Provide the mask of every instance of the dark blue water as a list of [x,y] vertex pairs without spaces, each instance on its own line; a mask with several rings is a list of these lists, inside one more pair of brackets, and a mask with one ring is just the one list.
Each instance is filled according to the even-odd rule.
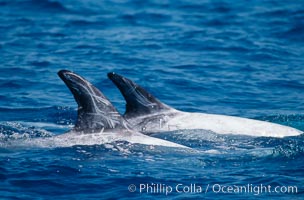
[[[304,1],[268,1],[254,0],[249,1],[207,0],[202,1],[186,0],[147,1],[115,0],[104,1],[92,0],[53,0],[0,0],[0,195],[0,199],[163,199],[199,198],[204,199],[304,199],[304,136],[284,138],[256,138],[240,136],[225,136],[196,130],[159,134],[155,136],[193,147],[197,151],[191,152],[159,147],[154,148],[122,142],[102,145],[85,145],[46,147],[27,146],[31,141],[41,137],[51,137],[65,132],[74,126],[76,115],[76,104],[70,92],[56,74],[59,69],[68,69],[80,74],[96,85],[113,102],[120,112],[124,113],[124,101],[117,89],[106,77],[106,73],[114,71],[130,78],[143,86],[164,102],[179,110],[240,116],[278,123],[304,130]],[[236,187],[248,186],[247,192],[237,192]],[[131,184],[135,184],[136,192],[130,192],[127,187]],[[289,186],[297,186],[297,192],[287,191]],[[262,186],[271,186],[271,192],[266,191]],[[279,193],[273,190],[279,185]],[[228,185],[235,189],[228,191]]]

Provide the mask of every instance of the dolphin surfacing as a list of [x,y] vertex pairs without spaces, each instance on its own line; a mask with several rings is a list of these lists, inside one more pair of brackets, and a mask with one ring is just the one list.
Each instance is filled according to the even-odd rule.
[[109,79],[115,84],[120,91],[126,101],[126,110],[123,117],[131,124],[133,128],[146,134],[149,134],[157,132],[163,132],[187,129],[200,129],[209,130],[219,134],[229,134],[246,135],[260,137],[260,136],[271,137],[277,137],[294,136],[302,134],[303,132],[294,128],[273,123],[257,120],[239,117],[222,115],[199,113],[194,113],[179,111],[163,103],[143,88],[131,80],[118,74],[112,72],[108,74]]
[[156,138],[147,136],[137,131],[131,129],[128,123],[118,112],[108,99],[93,85],[82,77],[70,71],[66,70],[62,70],[58,72],[59,76],[64,82],[70,90],[74,97],[78,105],[78,110],[77,121],[74,127],[68,134],[90,134],[95,135],[100,133],[104,135],[107,139],[109,143],[117,141],[126,141],[131,143],[135,143],[149,145],[154,145],[171,147],[188,148],[182,145]]

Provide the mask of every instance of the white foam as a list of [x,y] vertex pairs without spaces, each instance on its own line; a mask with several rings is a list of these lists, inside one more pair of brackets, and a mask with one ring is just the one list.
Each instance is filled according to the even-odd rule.
[[188,147],[171,142],[156,138],[151,137],[138,133],[134,133],[126,131],[120,132],[105,132],[99,133],[81,134],[72,132],[50,137],[30,138],[17,138],[14,140],[10,140],[6,143],[1,141],[1,147],[33,147],[48,148],[65,147],[69,147],[79,145],[104,145],[102,144],[110,145],[115,142],[121,141],[125,141],[134,144],[141,144],[155,146],[162,146],[180,148],[186,148]]

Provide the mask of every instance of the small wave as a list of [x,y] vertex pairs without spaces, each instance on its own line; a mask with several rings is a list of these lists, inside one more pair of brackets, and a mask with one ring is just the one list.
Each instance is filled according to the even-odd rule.
[[304,155],[304,150],[303,146],[296,145],[292,144],[287,144],[289,145],[281,145],[277,147],[273,150],[273,152],[272,156],[278,158],[297,159],[295,158],[303,157]]
[[75,20],[71,20],[65,25],[67,26],[71,26],[82,27],[82,28],[86,27],[94,29],[97,29],[105,27],[112,25],[104,21],[95,20],[79,19],[78,20],[74,19]]
[[23,0],[23,1],[18,2],[19,6],[25,7],[31,10],[39,9],[39,11],[43,11],[42,10],[47,12],[66,13],[71,11],[66,7],[62,3],[58,1],[46,0]]
[[18,89],[23,87],[24,86],[14,81],[12,81],[8,80],[8,81],[2,83],[1,82],[0,87],[3,88]]
[[42,129],[36,128],[31,125],[32,126],[26,126],[23,124],[16,122],[7,122],[5,123],[0,123],[0,137],[2,141],[6,141],[9,139],[31,138],[44,137],[49,137],[53,135],[53,134],[49,132]]
[[288,30],[282,34],[278,34],[278,36],[282,36],[287,38],[288,39],[293,40],[297,42],[303,42],[303,37],[301,37],[304,33],[304,27],[303,29],[304,24],[302,23],[298,23],[296,24],[295,24]]
[[47,67],[51,65],[53,63],[46,61],[31,61],[30,64],[34,66],[41,67]]
[[[11,67],[7,68],[2,68],[1,71],[1,78],[7,78],[11,78],[13,71],[15,75],[16,73],[24,76],[25,77],[31,77],[36,74],[36,72],[32,70],[24,68],[25,67]],[[2,80],[4,79],[0,79]]]
[[302,156],[304,152],[304,145],[303,141],[304,134],[297,136],[281,138],[263,137],[255,137],[240,135],[221,135],[214,133],[210,131],[202,130],[179,130],[181,131],[176,131],[164,133],[156,133],[151,136],[167,140],[197,149],[203,151],[207,153],[219,154],[241,156],[241,157],[248,156],[249,159],[258,158],[277,157],[292,158],[298,158]]
[[[69,107],[55,106],[51,106],[53,107],[44,107],[22,108],[14,108],[0,107],[0,114],[2,114],[2,120],[10,122],[11,121],[19,121],[19,122],[24,124],[29,122],[30,123],[43,123],[47,123],[49,128],[50,127],[54,127],[54,124],[58,125],[58,129],[61,126],[68,126],[75,123],[74,122],[75,118],[76,118],[74,109],[73,109]],[[21,116],[20,113],[24,113]]]
[[291,137],[283,138],[282,142],[274,148],[273,153],[273,157],[284,158],[292,159],[303,158],[304,154],[304,134],[301,135],[296,137]]
[[158,13],[142,12],[137,12],[139,13],[127,14],[123,14],[117,17],[121,20],[121,21],[130,24],[137,25],[141,25],[150,26],[157,25],[159,26],[163,23],[169,22],[171,20],[171,16],[163,14]]

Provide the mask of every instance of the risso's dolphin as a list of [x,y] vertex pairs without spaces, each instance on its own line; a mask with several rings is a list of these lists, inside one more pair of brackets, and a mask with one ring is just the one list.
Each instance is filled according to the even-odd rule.
[[78,112],[77,121],[74,127],[70,132],[65,134],[102,134],[106,138],[108,143],[119,141],[126,141],[131,143],[135,143],[149,145],[155,145],[171,147],[178,147],[187,148],[187,147],[171,142],[156,138],[152,137],[142,134],[135,130],[132,130],[125,119],[121,116],[107,98],[94,86],[89,82],[82,77],[70,71],[66,70],[62,70],[58,72],[59,77],[63,80],[72,93],[78,105]]
[[143,133],[148,135],[157,132],[163,132],[187,129],[201,129],[208,130],[220,134],[231,134],[255,136],[277,137],[294,136],[302,134],[303,132],[294,128],[273,123],[257,120],[231,116],[213,114],[197,113],[183,112],[175,109],[161,102],[143,88],[132,81],[124,77],[113,72],[112,72],[107,74],[108,76],[121,92],[126,101],[126,110],[123,116],[132,126],[132,128],[142,132]]

